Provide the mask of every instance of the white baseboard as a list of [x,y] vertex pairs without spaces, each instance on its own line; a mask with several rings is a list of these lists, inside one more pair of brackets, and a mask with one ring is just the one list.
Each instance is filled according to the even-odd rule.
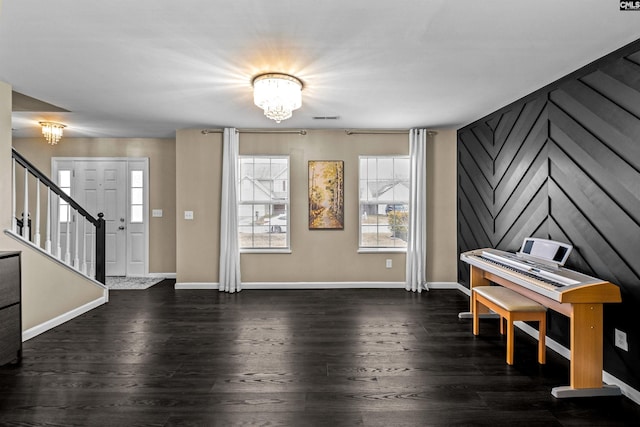
[[170,279],[175,279],[176,277],[176,273],[149,273],[147,274],[128,274],[127,277],[136,278],[151,278]]
[[22,332],[22,338],[23,342],[35,337],[62,324],[79,316],[95,308],[108,302],[108,293],[104,296],[96,299],[72,310]]
[[464,286],[459,283],[455,282],[428,282],[427,284],[429,289],[441,289],[458,290],[464,292]]
[[470,289],[466,287],[460,283],[457,283],[458,287],[456,288],[467,296],[470,297],[471,297],[471,293]]
[[171,273],[148,273],[145,277],[155,278],[174,279],[177,277],[175,272]]
[[[340,289],[367,288],[371,289],[376,288],[404,288],[404,282],[245,282],[240,286],[244,290],[263,290],[267,289],[278,290],[293,290],[316,289]],[[219,283],[199,282],[179,282],[175,284],[175,289],[219,289]]]
[[364,289],[405,288],[405,282],[246,282],[248,283],[242,283],[242,289],[270,289],[293,290],[318,289]]
[[620,389],[623,395],[624,395],[637,404],[640,405],[640,391],[633,388],[619,379],[610,374],[603,370],[603,381],[607,384],[613,384],[617,385]]
[[[570,360],[571,351],[553,339],[546,336],[545,339],[546,347],[554,351],[562,356],[568,360]],[[539,332],[534,328],[526,323],[522,321],[515,321],[514,325],[532,337],[537,340],[539,339]]]
[[[327,289],[405,289],[405,282],[245,282],[241,285],[243,290],[262,290],[266,289],[281,290]],[[218,289],[219,283],[199,282],[179,282],[175,284],[175,289]],[[460,290],[461,285],[455,282],[430,282],[427,284],[429,289],[456,289]]]
[[174,284],[174,289],[178,290],[178,289],[182,290],[191,289],[200,289],[219,290],[219,283],[197,282],[178,282]]

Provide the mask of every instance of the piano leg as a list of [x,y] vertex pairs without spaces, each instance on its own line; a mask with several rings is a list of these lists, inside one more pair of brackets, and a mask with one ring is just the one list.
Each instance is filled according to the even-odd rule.
[[[484,277],[485,271],[471,264],[470,269],[470,290],[475,286],[487,286],[492,285],[490,281]],[[478,314],[480,319],[493,318],[499,318],[498,314],[490,312],[490,310],[481,304],[480,309]],[[473,319],[473,303],[470,297],[470,308],[468,312],[460,312],[458,315],[459,319]]]
[[595,303],[573,303],[570,320],[571,345],[570,376],[570,386],[556,387],[552,389],[552,395],[559,398],[572,397],[607,396],[621,395],[621,390],[616,386],[608,386],[603,384],[602,380],[603,358],[603,305]]

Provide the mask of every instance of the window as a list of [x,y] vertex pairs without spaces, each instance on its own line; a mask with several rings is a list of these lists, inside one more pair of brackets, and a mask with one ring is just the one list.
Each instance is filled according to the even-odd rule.
[[359,187],[360,249],[377,248],[406,249],[408,228],[409,174],[409,156],[360,156],[359,161]]
[[241,249],[289,249],[289,156],[240,156],[238,172],[238,199],[239,245]]
[[[71,170],[59,170],[58,175],[58,179],[59,187],[62,191],[68,195],[70,195],[71,191]],[[60,198],[59,201],[59,222],[66,223],[70,221],[70,211],[68,203],[64,199]]]
[[130,178],[130,210],[131,208],[130,217],[130,223],[143,223],[144,219],[144,202],[143,193],[144,189],[143,170],[132,170]]

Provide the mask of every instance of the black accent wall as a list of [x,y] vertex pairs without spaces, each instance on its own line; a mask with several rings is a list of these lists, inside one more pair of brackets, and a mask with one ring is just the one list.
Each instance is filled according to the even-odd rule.
[[[623,303],[605,305],[604,336],[604,370],[640,391],[640,39],[617,51],[463,128],[458,131],[458,252],[487,247],[517,252],[525,236],[533,236],[568,242],[575,246],[566,266],[620,285]],[[549,313],[549,336],[569,348],[568,319],[556,313]],[[629,353],[614,347],[614,327],[627,333]],[[469,287],[469,267],[459,261],[458,281]]]

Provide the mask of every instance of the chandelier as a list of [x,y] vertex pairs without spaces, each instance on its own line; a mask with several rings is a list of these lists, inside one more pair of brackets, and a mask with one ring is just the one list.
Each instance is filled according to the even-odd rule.
[[275,73],[270,73],[257,76],[253,79],[254,95],[254,101],[255,105],[263,109],[265,116],[279,123],[291,117],[292,111],[301,107],[301,98],[302,82],[298,79],[290,75]]
[[61,138],[63,134],[63,130],[66,126],[62,124],[53,122],[39,122],[42,128],[42,132],[46,140],[49,144],[54,145],[58,143]]

